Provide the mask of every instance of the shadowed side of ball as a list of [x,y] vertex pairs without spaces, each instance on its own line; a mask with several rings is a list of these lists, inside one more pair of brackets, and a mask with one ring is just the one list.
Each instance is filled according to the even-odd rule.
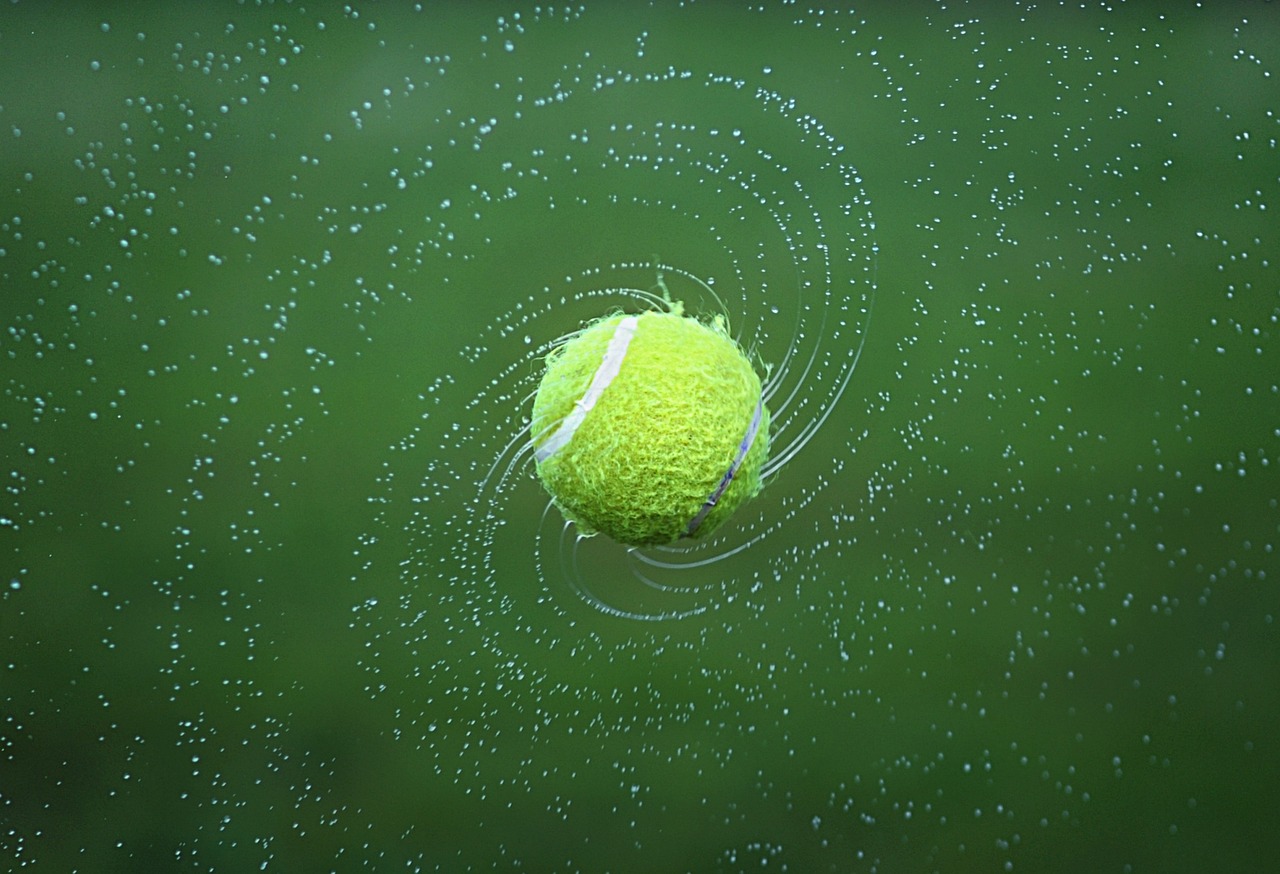
[[551,353],[533,405],[531,432],[538,474],[560,510],[586,534],[601,532],[626,545],[656,545],[710,533],[760,489],[760,473],[768,452],[769,413],[763,403],[760,379],[740,348],[719,324],[705,324],[676,311],[611,316],[594,323]]

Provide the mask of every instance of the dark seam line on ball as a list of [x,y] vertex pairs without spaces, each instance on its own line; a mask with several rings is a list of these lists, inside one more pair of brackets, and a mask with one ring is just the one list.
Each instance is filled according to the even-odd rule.
[[692,537],[707,516],[717,504],[734,478],[756,438],[762,418],[763,406],[763,395],[757,401],[752,419],[734,460],[718,485],[699,511],[688,524],[684,537]]

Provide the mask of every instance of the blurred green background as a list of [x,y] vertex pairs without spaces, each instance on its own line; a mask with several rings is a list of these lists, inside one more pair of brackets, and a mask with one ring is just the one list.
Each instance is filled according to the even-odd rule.
[[[15,3],[0,10],[0,444],[3,448],[0,776],[0,847],[11,870],[1048,871],[1257,871],[1275,859],[1280,694],[1276,572],[1280,448],[1277,93],[1280,21],[1274,4],[762,4],[117,4]],[[520,446],[540,359],[558,338],[612,307],[636,308],[661,271],[696,312],[720,308],[770,373],[780,465],[766,491],[709,545],[642,556],[562,531]],[[621,608],[662,622],[609,616],[578,596],[578,585]]]

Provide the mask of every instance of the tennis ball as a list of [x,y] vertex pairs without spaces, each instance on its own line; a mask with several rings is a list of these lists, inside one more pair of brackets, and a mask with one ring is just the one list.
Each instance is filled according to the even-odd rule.
[[761,469],[768,453],[769,412],[764,404],[760,379],[720,319],[709,324],[685,316],[677,303],[671,312],[652,311],[637,315],[615,314],[594,322],[551,353],[533,405],[530,427],[538,475],[562,513],[586,535],[602,532],[620,543],[638,546],[664,544],[712,532],[761,488]]

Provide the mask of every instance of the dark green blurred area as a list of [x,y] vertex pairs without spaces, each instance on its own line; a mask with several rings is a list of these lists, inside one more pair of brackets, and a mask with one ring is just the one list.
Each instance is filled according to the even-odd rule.
[[[1274,858],[1280,659],[1275,622],[1280,446],[1277,95],[1280,25],[1274,5],[991,8],[989,4],[740,9],[726,4],[223,6],[9,4],[0,15],[0,426],[5,492],[0,508],[0,849],[12,870],[1260,871]],[[822,426],[741,521],[767,532],[731,563],[688,572],[717,600],[708,613],[674,623],[630,622],[596,612],[574,596],[540,518],[547,500],[515,454],[542,347],[618,301],[598,289],[646,286],[652,257],[712,277],[764,361],[783,362],[790,343],[819,351],[786,422],[810,420],[863,329],[867,337],[852,380]],[[594,541],[580,554],[613,593],[634,586],[634,563]],[[827,307],[826,335],[793,336],[792,326]],[[836,305],[868,295],[876,280],[871,318]]]

